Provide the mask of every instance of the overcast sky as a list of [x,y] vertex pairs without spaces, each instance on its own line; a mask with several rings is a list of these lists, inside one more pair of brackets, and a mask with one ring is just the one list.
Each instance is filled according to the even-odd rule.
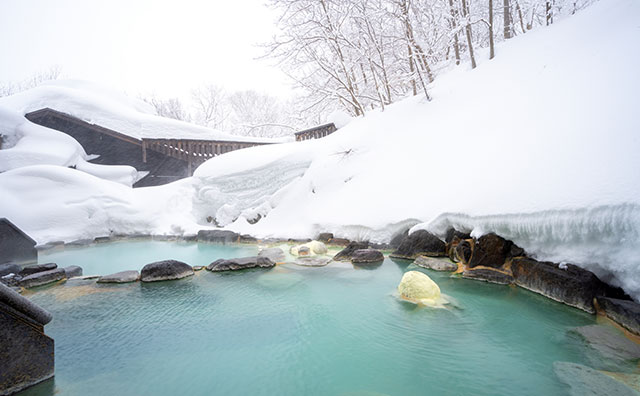
[[274,61],[255,60],[264,52],[254,44],[268,41],[275,32],[275,13],[263,5],[264,0],[112,0],[100,1],[78,0],[0,0],[0,83],[23,80],[35,73],[55,65],[60,66],[64,77],[85,79],[123,90],[133,95],[155,93],[162,97],[186,95],[194,87],[207,82],[220,84],[231,90],[253,89],[281,96],[290,94],[288,79],[276,68],[269,65]]

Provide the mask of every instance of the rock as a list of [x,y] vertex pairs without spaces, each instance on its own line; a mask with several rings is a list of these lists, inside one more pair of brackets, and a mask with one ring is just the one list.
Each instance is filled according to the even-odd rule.
[[13,274],[17,275],[21,272],[22,268],[22,267],[17,264],[9,263],[7,264],[0,264],[0,277],[13,273]]
[[599,305],[604,311],[607,317],[608,317],[634,334],[640,335],[640,304],[633,301],[629,301],[606,297],[598,297],[597,300]]
[[553,366],[556,374],[559,379],[570,387],[569,395],[574,396],[582,396],[586,395],[595,396],[638,396],[637,392],[623,383],[597,370],[579,364],[566,362],[554,362]]
[[403,240],[407,238],[409,233],[409,229],[407,229],[397,234],[392,237],[389,243],[389,246],[394,249],[397,249],[401,244]]
[[447,259],[442,259],[425,256],[419,256],[413,261],[417,266],[438,271],[447,271],[452,272],[457,270],[458,268],[457,264],[452,262]]
[[640,346],[626,337],[621,331],[611,326],[595,325],[589,325],[571,329],[570,332],[578,335],[588,343],[590,347],[599,352],[598,362],[602,360],[602,358],[612,360],[619,363],[630,362],[640,359]]
[[296,256],[315,255],[319,255],[326,254],[328,250],[325,244],[319,241],[311,241],[301,245],[291,247],[290,252],[292,255]]
[[499,268],[502,267],[506,260],[513,257],[524,255],[524,250],[514,245],[512,241],[507,240],[493,233],[489,233],[480,237],[476,242],[473,248],[473,253],[469,262],[469,267],[483,266],[495,268]]
[[348,244],[348,246],[336,254],[333,258],[334,261],[350,261],[354,252],[361,249],[368,249],[368,242],[357,242],[353,241]]
[[77,266],[69,266],[64,268],[66,274],[66,278],[70,278],[83,275],[83,270],[81,267]]
[[266,257],[268,258],[275,263],[281,263],[285,262],[286,258],[285,253],[282,249],[278,248],[266,248],[261,250],[258,254],[259,257]]
[[160,281],[181,279],[189,276],[193,276],[194,274],[192,267],[185,263],[175,260],[166,260],[152,263],[145,265],[142,269],[140,278],[142,282],[151,282]]
[[213,262],[206,267],[207,270],[215,272],[233,270],[240,270],[252,268],[270,268],[275,266],[275,263],[266,257],[254,256],[253,257],[249,257],[229,259],[220,259]]
[[334,238],[334,237],[333,233],[320,233],[317,238],[317,240],[322,242],[327,243]]
[[352,263],[357,264],[375,263],[380,262],[384,260],[384,256],[380,251],[373,249],[359,249],[355,250],[351,256]]
[[528,258],[513,258],[511,265],[511,269],[515,282],[519,286],[552,299],[583,310],[589,313],[595,313],[593,302],[595,297],[603,294],[604,287],[596,275],[589,271],[568,263],[565,269],[560,268],[558,264],[547,262],[541,262]]
[[407,236],[400,245],[391,255],[391,257],[409,259],[414,259],[420,255],[435,257],[445,256],[445,243],[436,236],[425,230],[419,230]]
[[349,239],[341,238],[332,238],[328,243],[332,245],[343,246],[348,246],[351,241],[347,240]]
[[514,283],[514,279],[511,275],[500,272],[496,270],[481,268],[477,269],[463,271],[462,276],[463,278],[484,281],[491,283],[501,284],[506,285]]
[[140,275],[138,271],[132,270],[127,271],[123,271],[103,276],[98,279],[97,283],[126,283],[135,282],[140,279]]
[[57,264],[53,263],[45,263],[47,264],[42,264],[30,265],[25,267],[20,271],[20,275],[24,277],[40,272],[49,271],[57,268]]
[[91,239],[82,239],[78,240],[75,240],[65,244],[65,245],[73,247],[86,246],[87,246],[93,243],[93,240]]
[[239,242],[246,243],[254,243],[258,241],[258,239],[248,234],[242,234],[239,239]]
[[94,241],[97,243],[104,243],[112,241],[110,236],[101,236],[103,237],[98,237],[94,238]]
[[311,267],[319,267],[326,266],[331,260],[327,258],[313,257],[298,257],[293,263],[297,265]]
[[34,273],[30,275],[23,277],[19,284],[22,287],[29,288],[43,285],[61,280],[66,278],[66,274],[64,268],[58,268],[50,270]]
[[451,227],[447,229],[445,236],[445,243],[450,243],[456,238],[461,239],[459,240],[471,239],[471,237],[469,233],[462,232],[457,230],[452,227]]
[[204,269],[206,267],[202,266],[193,266],[193,268],[192,266],[193,270],[197,272],[198,271],[200,271]]
[[240,239],[240,235],[234,232],[226,230],[199,230],[197,236],[197,241],[207,242],[220,243],[224,244],[237,243]]
[[398,287],[398,291],[401,296],[412,301],[426,304],[427,305],[436,305],[441,298],[441,291],[437,284],[428,276],[422,272],[414,271],[409,271],[404,274]]
[[450,250],[450,256],[453,261],[463,263],[461,264],[468,265],[469,261],[472,255],[472,246],[470,240],[459,240]]
[[19,288],[19,283],[22,279],[23,278],[19,275],[14,274],[16,273],[10,273],[8,274],[0,277],[0,283],[1,283],[8,286],[12,288]]

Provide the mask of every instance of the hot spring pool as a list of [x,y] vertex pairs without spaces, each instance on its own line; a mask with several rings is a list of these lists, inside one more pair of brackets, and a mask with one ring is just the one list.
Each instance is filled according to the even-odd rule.
[[[100,285],[88,280],[75,280],[24,294],[54,314],[54,320],[46,326],[46,333],[56,340],[56,379],[37,386],[20,395],[342,395],[566,395],[569,389],[554,373],[553,362],[562,361],[593,365],[587,346],[567,333],[569,328],[596,323],[595,317],[521,289],[453,278],[449,274],[423,270],[438,283],[443,292],[456,300],[459,307],[447,310],[420,307],[398,300],[393,294],[404,272],[415,267],[408,262],[388,260],[373,270],[355,269],[350,263],[333,263],[318,269],[285,264],[270,270],[252,270],[229,273],[197,272],[193,278],[148,284]],[[82,266],[87,274],[103,274],[140,267],[155,260],[172,258],[203,266],[218,258],[256,254],[256,246],[227,246],[148,241],[113,243],[43,254],[40,261]]]

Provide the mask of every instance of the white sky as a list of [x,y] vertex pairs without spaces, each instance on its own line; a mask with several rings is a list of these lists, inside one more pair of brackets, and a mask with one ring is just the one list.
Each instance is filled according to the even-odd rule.
[[61,66],[63,77],[85,79],[123,90],[133,95],[155,93],[161,97],[184,96],[193,88],[204,83],[215,83],[231,90],[252,89],[280,96],[291,94],[288,79],[276,68],[269,65],[274,60],[256,60],[264,51],[255,44],[269,41],[276,30],[274,21],[277,15],[263,4],[265,0],[104,0],[0,0],[0,83],[23,80],[54,65]]

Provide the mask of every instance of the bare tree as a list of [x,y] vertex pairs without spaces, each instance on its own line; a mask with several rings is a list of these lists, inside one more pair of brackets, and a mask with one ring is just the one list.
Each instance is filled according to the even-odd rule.
[[8,96],[20,92],[36,87],[45,82],[59,79],[61,75],[62,69],[59,65],[55,65],[46,70],[38,72],[26,79],[18,82],[9,82],[0,84],[0,97]]
[[225,129],[225,121],[228,119],[229,113],[227,109],[226,94],[223,88],[217,85],[211,84],[207,84],[192,90],[191,98],[193,102],[193,106],[195,110],[192,118],[195,123],[205,126],[221,130]]

